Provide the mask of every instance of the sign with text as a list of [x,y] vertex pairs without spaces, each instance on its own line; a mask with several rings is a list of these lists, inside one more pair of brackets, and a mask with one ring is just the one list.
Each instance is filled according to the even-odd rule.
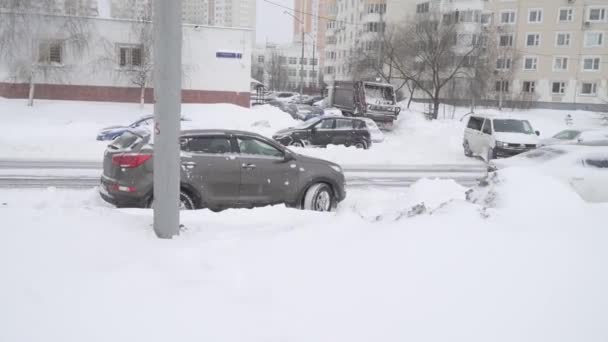
[[216,58],[221,58],[238,59],[242,59],[242,53],[236,52],[232,52],[218,51],[220,52],[216,52]]

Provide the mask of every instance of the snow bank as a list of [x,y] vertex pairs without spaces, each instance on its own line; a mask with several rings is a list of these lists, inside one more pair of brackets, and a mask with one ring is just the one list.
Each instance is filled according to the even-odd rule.
[[[504,201],[487,220],[479,212],[480,206],[464,201],[460,187],[449,182],[425,180],[404,191],[365,189],[351,191],[337,214],[323,214],[292,210],[280,206],[251,210],[231,210],[216,214],[205,210],[183,213],[182,222],[187,228],[173,241],[157,240],[151,231],[152,213],[148,210],[119,210],[106,207],[92,191],[32,190],[0,190],[1,233],[0,246],[0,304],[0,341],[203,341],[491,341],[605,341],[608,337],[608,272],[607,207],[554,201],[552,212],[525,191],[518,194],[525,205],[518,205],[516,193],[525,187],[499,187],[500,192],[506,191]],[[441,207],[422,214],[394,219],[369,220],[386,212],[397,213],[420,201]]]
[[[128,125],[143,115],[150,115],[154,108],[148,104],[141,110],[138,104],[37,100],[34,107],[27,107],[24,100],[0,99],[0,119],[4,129],[0,137],[0,158],[80,160],[100,161],[107,143],[95,141],[96,134],[104,127],[115,125]],[[466,113],[464,108],[457,108],[453,118],[448,110],[444,118],[442,111],[439,120],[429,121],[422,116],[423,105],[414,103],[411,110],[403,110],[393,130],[385,134],[385,141],[374,145],[367,151],[339,146],[331,146],[325,149],[297,149],[299,153],[330,160],[342,164],[380,164],[384,165],[421,164],[480,164],[479,160],[464,157],[461,144],[466,120],[458,120]],[[295,121],[287,114],[269,105],[259,106],[249,109],[227,104],[182,104],[182,114],[193,120],[188,126],[198,128],[220,128],[253,131],[269,137],[278,130],[295,125]],[[529,119],[537,130],[541,131],[541,137],[549,136],[567,127],[563,118],[566,112],[543,110],[513,112],[512,115]],[[577,111],[573,116],[575,125],[599,125],[598,114]]]

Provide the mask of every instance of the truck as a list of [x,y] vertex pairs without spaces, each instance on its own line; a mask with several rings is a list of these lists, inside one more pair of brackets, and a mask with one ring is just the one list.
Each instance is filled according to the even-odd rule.
[[394,88],[391,84],[362,81],[336,81],[328,88],[329,106],[340,109],[345,116],[358,116],[370,118],[383,128],[390,128],[399,115],[401,108],[397,105]]

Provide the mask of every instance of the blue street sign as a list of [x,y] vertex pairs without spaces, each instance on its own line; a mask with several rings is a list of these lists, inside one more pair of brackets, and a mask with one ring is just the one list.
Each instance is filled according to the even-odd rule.
[[242,59],[242,53],[232,52],[216,52],[216,58],[227,58],[238,59]]

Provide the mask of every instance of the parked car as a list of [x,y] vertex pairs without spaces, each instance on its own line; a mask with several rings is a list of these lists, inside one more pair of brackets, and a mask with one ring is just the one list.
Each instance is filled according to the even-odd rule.
[[384,138],[384,133],[380,130],[376,122],[371,119],[367,118],[361,118],[366,124],[368,130],[369,130],[371,137],[372,142],[375,143],[380,143],[384,141],[385,137]]
[[289,102],[293,100],[295,98],[299,96],[299,94],[294,92],[277,92],[272,95],[269,99],[270,101]]
[[371,147],[372,143],[371,135],[365,122],[359,118],[325,116],[321,116],[304,122],[297,126],[279,131],[272,138],[285,146],[305,147],[306,146],[316,146],[325,147],[329,145],[338,145],[353,146],[363,149],[367,149]]
[[[231,208],[249,208],[283,203],[290,207],[319,211],[331,211],[345,198],[344,177],[341,167],[335,163],[296,154],[277,143],[255,133],[227,130],[186,130],[181,132],[180,141],[181,150],[180,203],[182,209],[208,208],[215,211]],[[100,189],[100,195],[106,201],[119,207],[151,207],[153,203],[153,144],[148,129],[129,130],[107,147],[104,158]]]
[[608,129],[567,129],[559,132],[550,138],[541,140],[540,143],[541,146],[546,146],[558,144],[574,144],[587,142],[594,141],[603,141],[608,140]]
[[[126,126],[112,126],[104,128],[97,134],[96,140],[101,141],[110,141],[115,139],[121,136],[122,134],[130,129],[141,127],[151,127],[154,122],[154,115],[148,115],[140,118],[131,124]],[[180,121],[188,121],[188,119],[182,116]]]
[[472,115],[469,119],[464,135],[463,142],[464,154],[469,157],[474,155],[482,157],[487,161],[501,157],[510,157],[536,148],[539,144],[539,138],[540,132],[534,130],[529,121],[506,116],[478,115]]
[[591,202],[608,202],[608,146],[595,146],[582,143],[573,145],[555,145],[543,147],[509,158],[490,162],[488,171],[498,171],[510,167],[535,168],[568,184],[585,200]]
[[290,114],[294,119],[299,120],[305,120],[309,119],[313,117],[320,116],[324,114],[323,108],[314,107],[309,105],[301,104],[291,104],[287,104],[281,107],[280,108],[284,111]]

